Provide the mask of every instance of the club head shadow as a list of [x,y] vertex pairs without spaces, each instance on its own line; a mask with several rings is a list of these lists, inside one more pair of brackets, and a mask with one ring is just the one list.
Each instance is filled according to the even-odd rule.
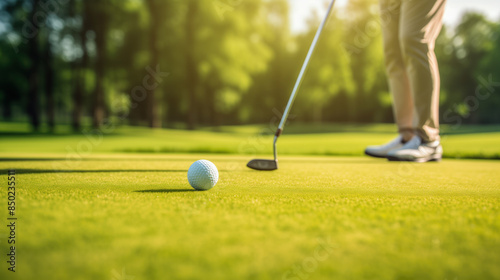
[[270,171],[277,170],[278,168],[278,164],[276,160],[269,160],[259,159],[255,159],[248,162],[247,167],[248,167],[255,170],[264,171]]

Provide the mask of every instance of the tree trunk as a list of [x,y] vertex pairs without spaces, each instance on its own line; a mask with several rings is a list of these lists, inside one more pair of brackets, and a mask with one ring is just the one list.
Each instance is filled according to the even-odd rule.
[[[86,46],[86,35],[88,28],[88,6],[85,1],[82,1],[82,16],[81,14],[82,24],[81,29],[79,33],[80,41],[80,45],[82,49],[82,56],[81,60],[73,63],[73,101],[72,124],[73,130],[76,132],[81,130],[81,120],[83,112],[83,101],[85,81],[85,74],[84,70],[88,63],[88,54]],[[71,17],[74,17],[76,15],[75,11],[76,7],[76,1],[72,0],[71,7]]]
[[181,111],[179,105],[181,101],[178,94],[173,94],[167,95],[165,94],[166,105],[165,105],[167,109],[166,116],[166,120],[169,126],[173,126],[175,122],[181,122],[184,120],[184,116],[183,116]]
[[[29,52],[29,56],[31,64],[29,72],[29,86],[28,101],[27,110],[33,130],[38,131],[40,126],[39,105],[39,95],[38,91],[39,83],[38,74],[39,64],[38,41],[38,37],[39,30],[37,30],[35,35],[30,39],[28,44]],[[29,16],[29,20],[33,19],[38,10],[39,4],[39,0],[32,0],[33,7],[31,12]],[[35,27],[38,29],[41,27],[37,26]]]
[[2,102],[2,117],[6,120],[11,120],[12,118],[12,99],[11,94],[4,94]]
[[54,92],[54,76],[53,61],[51,46],[49,40],[50,30],[47,34],[47,39],[45,51],[45,86],[46,106],[46,110],[48,126],[50,132],[55,132],[55,115]]
[[204,94],[206,98],[199,111],[203,111],[206,115],[202,118],[207,121],[206,123],[213,126],[217,126],[221,125],[221,121],[220,117],[221,113],[219,113],[217,106],[217,89],[221,87],[218,79],[214,71],[209,76],[206,82],[203,87],[204,89]]
[[322,122],[323,112],[323,103],[319,104],[316,104],[313,111],[313,122],[318,124]]
[[107,19],[107,14],[105,11],[104,3],[94,5],[97,10],[95,16],[99,21],[99,25],[93,27],[96,34],[95,42],[96,46],[95,78],[95,87],[93,99],[93,128],[99,128],[103,122],[105,111],[104,96],[105,92],[104,85],[105,70],[106,64],[106,40],[108,24]]
[[[151,66],[154,70],[159,63],[158,36],[158,31],[160,30],[161,12],[160,8],[156,0],[147,0],[147,5],[148,5],[151,23],[150,22],[149,46],[151,58],[150,63]],[[161,127],[161,119],[158,113],[158,105],[156,101],[156,94],[158,86],[155,86],[148,90],[148,94],[147,98],[148,102],[148,116],[149,126],[152,128],[156,128]],[[158,81],[153,82],[158,84]]]
[[189,0],[188,5],[188,9],[187,13],[185,30],[186,34],[186,51],[185,55],[186,65],[186,81],[187,83],[186,88],[188,92],[188,100],[187,125],[188,129],[194,129],[196,125],[197,114],[196,111],[196,99],[197,97],[196,90],[198,83],[198,76],[195,57],[194,56],[196,42],[195,41],[195,33],[196,31],[195,20],[197,13],[197,0]]
[[206,102],[205,106],[201,106],[205,108],[205,114],[206,114],[203,118],[207,124],[214,126],[218,126],[218,121],[216,115],[217,110],[216,105],[216,92],[215,87],[214,87],[208,82],[205,86]]

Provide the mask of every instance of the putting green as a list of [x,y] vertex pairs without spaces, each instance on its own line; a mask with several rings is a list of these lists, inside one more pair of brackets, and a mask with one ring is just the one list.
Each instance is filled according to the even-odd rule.
[[[418,164],[394,163],[362,157],[280,157],[280,170],[273,172],[260,172],[247,169],[244,164],[253,156],[193,154],[179,155],[96,154],[89,157],[65,159],[67,154],[2,153],[0,170],[15,169],[17,186],[17,273],[7,272],[7,226],[0,227],[2,279],[295,279],[499,279],[500,272],[500,161],[474,160],[446,160],[441,163]],[[220,180],[215,188],[206,192],[194,192],[187,183],[186,172],[192,162],[202,158],[212,160],[220,170]],[[2,224],[7,222],[5,187],[0,198]],[[3,170],[1,178],[7,185],[7,177]]]

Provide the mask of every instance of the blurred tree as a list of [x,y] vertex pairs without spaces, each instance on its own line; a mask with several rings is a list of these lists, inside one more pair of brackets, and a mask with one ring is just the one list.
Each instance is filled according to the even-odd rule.
[[51,44],[49,39],[49,35],[48,33],[45,44],[44,55],[44,69],[45,78],[44,76],[45,90],[45,96],[47,121],[49,129],[49,131],[54,132],[55,126],[55,114],[54,91],[54,73],[53,60],[52,49]]
[[[316,122],[320,122],[324,120],[324,110],[333,97],[341,95],[352,96],[355,87],[350,69],[350,57],[345,55],[344,50],[342,45],[344,34],[342,23],[336,14],[332,14],[328,23],[325,27],[315,53],[311,60],[308,73],[305,77],[301,90],[302,94],[297,99],[301,104],[302,111],[301,114],[307,116],[306,119]],[[305,54],[308,50],[323,16],[311,19],[309,23],[310,31],[303,36],[299,37],[301,53]],[[347,110],[349,104],[336,104],[334,109],[328,107],[327,115],[333,115],[335,111]]]
[[73,105],[72,116],[72,127],[74,131],[79,131],[81,128],[81,123],[84,105],[85,85],[85,70],[88,64],[88,53],[86,44],[87,40],[86,36],[89,28],[88,23],[88,18],[89,10],[87,1],[83,0],[84,1],[71,0],[69,3],[69,15],[68,13],[69,20],[76,20],[79,14],[80,24],[76,26],[72,26],[71,32],[75,40],[75,44],[81,51],[81,57],[72,62],[72,101]]
[[447,100],[450,93],[448,92],[449,84],[453,83],[452,79],[450,79],[454,70],[452,64],[453,58],[455,54],[455,50],[453,46],[453,37],[448,26],[443,25],[441,32],[436,40],[435,51],[436,56],[438,60],[440,73],[441,77],[441,92],[440,96],[441,102],[441,107]]
[[9,120],[21,118],[24,119],[26,115],[31,116],[28,112],[28,93],[31,86],[29,82],[31,64],[29,56],[29,41],[31,36],[35,35],[35,30],[30,20],[26,20],[32,12],[29,8],[31,5],[31,0],[10,0],[12,1],[0,2],[0,19],[6,28],[6,32],[0,35],[1,46],[0,57],[0,69],[2,69],[2,75],[0,75],[0,96],[3,111],[2,115]]
[[472,12],[464,14],[462,20],[455,30],[454,42],[456,49],[456,62],[460,65],[459,70],[455,72],[458,76],[455,85],[455,89],[456,93],[460,93],[462,106],[460,111],[466,118],[466,122],[473,123],[478,121],[478,114],[470,110],[476,105],[467,103],[468,96],[473,96],[477,87],[477,77],[480,64],[491,49],[493,30],[493,24],[489,21],[481,14]]
[[89,18],[88,16],[89,25],[95,34],[95,86],[93,94],[92,112],[93,118],[93,127],[96,128],[100,127],[103,122],[105,114],[105,79],[107,55],[107,46],[109,22],[111,15],[110,9],[112,8],[109,1],[99,1],[89,5],[90,9]]
[[231,12],[220,14],[212,2],[208,1],[201,17],[205,22],[212,22],[212,25],[202,25],[198,28],[200,44],[204,48],[199,48],[199,62],[198,66],[201,89],[205,103],[199,103],[198,110],[204,121],[213,125],[221,124],[222,120],[239,119],[239,110],[244,93],[248,91],[254,80],[254,75],[265,71],[271,54],[269,48],[263,43],[261,14],[263,10],[261,0],[232,1]]
[[437,43],[437,50],[438,52],[442,77],[442,91],[444,95],[442,99],[441,108],[444,123],[477,123],[479,120],[479,114],[476,107],[478,104],[474,96],[479,83],[480,69],[481,62],[485,60],[487,56],[492,50],[493,46],[494,24],[486,19],[484,15],[473,12],[469,12],[464,14],[461,21],[455,29],[453,36],[451,37],[446,34],[446,29],[441,34]]
[[198,14],[200,2],[197,0],[186,0],[187,4],[187,11],[185,21],[185,49],[184,51],[186,67],[186,84],[188,103],[187,117],[186,122],[188,129],[194,129],[197,121],[197,104],[198,96],[197,92],[198,88],[199,78],[195,54],[197,44],[196,31],[198,19]]
[[34,22],[35,17],[37,14],[39,7],[39,0],[31,0],[31,11],[28,18],[29,22],[33,21],[31,26],[33,26],[32,35],[28,42],[30,64],[31,64],[29,71],[29,85],[28,102],[27,111],[30,118],[31,125],[36,132],[39,128],[40,124],[39,91],[39,75],[38,77],[40,59],[38,42],[39,36],[39,26],[38,22]]
[[163,91],[162,104],[162,113],[163,123],[168,126],[173,127],[182,122],[187,123],[187,112],[188,103],[186,86],[187,82],[186,77],[186,68],[184,51],[187,47],[186,34],[184,29],[187,10],[187,3],[179,1],[169,1],[165,5],[161,28],[161,34],[168,34],[159,37],[162,54],[160,58],[160,67],[162,72],[167,71],[170,75],[161,81],[159,88]]
[[[34,129],[40,128],[40,113],[45,115],[50,128],[57,122],[65,123],[63,116],[70,116],[74,131],[81,130],[83,116],[91,116],[93,125],[97,127],[107,118],[114,121],[124,120],[133,125],[162,126],[161,122],[176,127],[182,122],[191,129],[199,125],[235,124],[253,122],[265,122],[274,127],[289,96],[322,14],[311,17],[306,31],[295,35],[290,29],[288,0],[224,0],[216,1],[104,0],[98,1],[70,0],[39,12],[36,26],[33,19],[43,0],[9,0],[0,2],[0,71],[0,94],[2,118],[24,119],[27,115]],[[370,122],[390,121],[392,117],[383,63],[380,23],[377,0],[350,0],[344,10],[331,16],[311,63],[292,113],[297,121],[343,121]],[[500,105],[497,83],[500,79],[496,66],[500,63],[499,23],[493,23],[478,13],[467,13],[455,30],[444,27],[436,45],[436,52],[441,65],[442,83],[441,108],[443,112],[451,110],[453,119],[443,117],[444,123],[459,119],[470,123],[500,122],[496,108]],[[158,64],[161,72],[170,74],[156,84],[150,79],[147,90],[143,81]],[[140,97],[134,89],[144,87],[147,93]],[[478,97],[477,88],[488,89]]]
[[265,24],[258,30],[263,42],[270,51],[270,55],[266,71],[256,75],[255,81],[244,97],[241,109],[243,118],[256,122],[264,122],[281,117],[281,111],[285,106],[290,93],[293,87],[293,80],[296,79],[300,69],[300,62],[297,61],[296,44],[295,40],[290,31],[289,6],[287,0],[272,0],[264,4],[263,16],[259,21]]
[[[165,5],[166,2],[161,0],[145,0],[150,15],[149,40],[149,45],[150,65],[154,70],[159,64],[160,59],[159,40],[159,34],[164,24],[166,6]],[[152,86],[151,88],[147,88],[148,92],[147,100],[148,104],[149,126],[153,128],[160,127],[161,125],[161,117],[158,111],[158,106],[156,93],[158,86]],[[159,84],[156,80],[152,83]]]
[[[143,85],[143,80],[147,73],[145,71],[146,66],[154,67],[150,65],[149,44],[149,15],[148,10],[143,1],[131,1],[127,0],[114,3],[114,10],[113,15],[110,19],[110,31],[108,45],[109,53],[107,68],[112,70],[112,74],[108,77],[110,81],[108,86],[112,87],[113,96],[115,97],[128,99],[130,103],[128,107],[117,110],[119,108],[111,108],[118,113],[126,121],[132,125],[149,125],[150,121],[149,106],[147,96],[141,92],[135,90]],[[161,25],[156,28],[163,32]]]
[[500,28],[500,22],[497,22],[491,29],[491,38],[489,46],[486,46],[488,52],[480,62],[478,73],[476,80],[477,87],[474,95],[480,103],[480,108],[474,113],[478,116],[476,122],[485,124],[496,123],[500,123],[500,113],[498,109],[500,106]]
[[243,94],[248,91],[253,82],[253,75],[265,70],[270,53],[263,41],[260,32],[261,0],[256,0],[250,1],[234,1],[218,5],[210,1],[188,1],[185,8],[186,14],[184,19],[185,25],[185,30],[183,50],[184,54],[185,86],[187,93],[187,126],[192,129],[196,123],[213,124],[219,123],[224,119],[238,118],[238,109],[241,103]]
[[351,71],[356,87],[353,102],[354,106],[350,106],[350,120],[358,122],[373,122],[378,112],[383,106],[380,102],[379,98],[380,94],[387,91],[387,87],[385,81],[384,61],[382,48],[381,25],[379,15],[378,0],[350,0],[346,7],[345,13],[350,16],[345,18],[346,30],[344,41],[347,55],[350,57],[351,65]]

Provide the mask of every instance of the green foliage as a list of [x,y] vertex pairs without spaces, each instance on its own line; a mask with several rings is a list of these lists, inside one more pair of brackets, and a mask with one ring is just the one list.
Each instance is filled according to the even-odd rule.
[[[321,40],[314,56],[311,60],[308,73],[302,85],[301,94],[296,100],[300,105],[296,111],[302,116],[310,116],[310,119],[320,123],[323,119],[323,104],[333,101],[332,97],[342,94],[352,96],[356,88],[350,68],[351,57],[345,54],[345,50],[342,44],[344,35],[342,22],[335,13],[330,20],[330,24],[324,29]],[[300,53],[306,53],[315,34],[315,28],[320,24],[315,20],[310,20],[310,32],[298,38]]]
[[347,28],[346,27],[345,48],[347,53],[351,59],[351,70],[355,85],[355,95],[349,107],[351,112],[346,112],[350,117],[351,121],[365,122],[386,120],[385,115],[379,113],[388,108],[383,106],[380,102],[378,96],[383,94],[388,91],[384,75],[385,71],[382,44],[382,30],[379,16],[378,1],[374,0],[354,0],[349,2],[346,8],[346,14],[351,15],[345,19]]
[[464,14],[462,21],[455,29],[453,33],[446,29],[444,29],[437,41],[436,51],[440,64],[440,69],[442,76],[442,87],[445,93],[441,101],[441,108],[444,122],[458,126],[464,123],[498,123],[500,117],[496,111],[500,100],[500,74],[498,70],[498,37],[500,24],[491,22],[483,15],[472,12]]
[[[147,124],[151,117],[150,110],[156,106],[164,125],[175,126],[180,122],[195,124],[212,125],[274,122],[284,107],[316,30],[323,15],[311,14],[305,32],[297,34],[290,32],[289,3],[285,0],[222,0],[180,1],[138,0],[87,2],[80,0],[71,0],[46,13],[46,20],[39,27],[38,51],[41,55],[50,41],[53,58],[55,86],[53,96],[59,123],[70,123],[69,117],[81,106],[83,117],[91,116],[95,106],[96,85],[104,90],[104,114],[111,117],[125,111],[128,123],[135,125]],[[391,122],[392,113],[384,69],[378,0],[350,0],[345,7],[335,9],[324,32],[303,83],[291,116],[297,122]],[[476,13],[466,13],[456,28],[445,26],[435,46],[442,77],[441,109],[444,123],[455,125],[500,122],[496,109],[500,104],[499,41],[500,23],[487,20],[484,16]],[[23,33],[32,4],[31,0],[12,0],[0,5],[4,31],[0,36],[0,87],[1,115],[3,119],[24,119],[29,98],[27,76],[31,64],[28,46],[29,39]],[[142,86],[148,74],[146,67],[156,68],[170,74],[154,88],[154,107],[148,98],[137,101],[132,90]],[[41,114],[47,114],[48,105],[43,66],[38,72]],[[97,57],[97,37],[103,31],[105,38],[104,58]],[[490,82],[485,100],[474,97],[485,80]],[[116,110],[113,99],[128,98],[129,109]],[[83,99],[77,104],[74,95],[81,88]]]

